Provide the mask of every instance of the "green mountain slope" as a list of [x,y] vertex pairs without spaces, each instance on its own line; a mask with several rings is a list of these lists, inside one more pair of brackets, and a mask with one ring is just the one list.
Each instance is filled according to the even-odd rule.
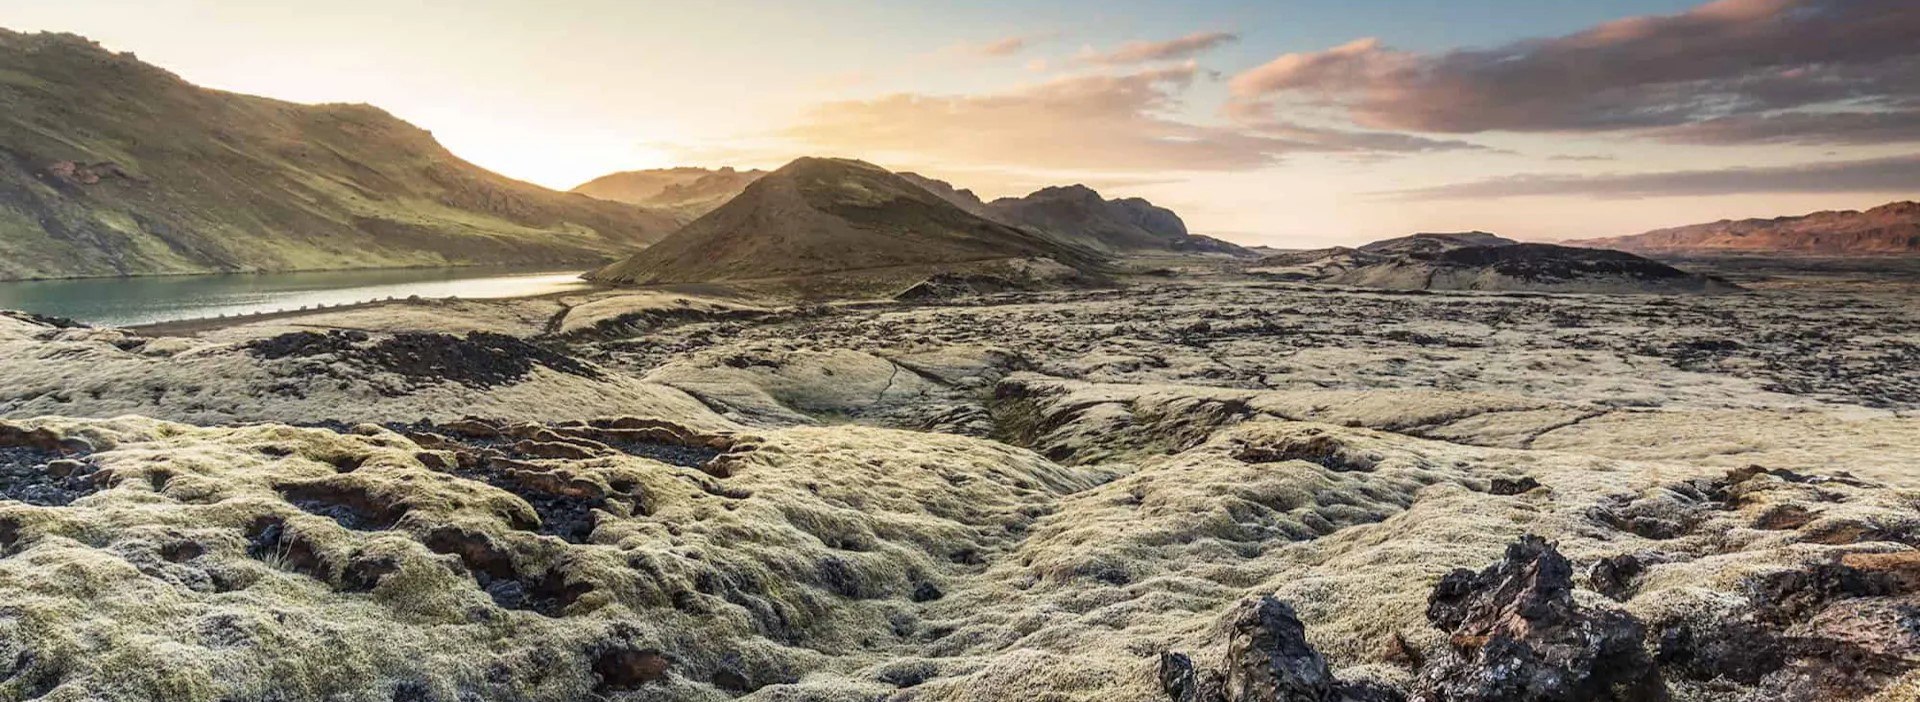
[[200,88],[128,54],[115,54],[75,35],[0,32],[0,279],[411,266],[596,263],[658,239],[676,227],[672,216],[638,207],[548,190],[489,172],[451,155],[426,132],[373,107],[361,105],[303,105]]

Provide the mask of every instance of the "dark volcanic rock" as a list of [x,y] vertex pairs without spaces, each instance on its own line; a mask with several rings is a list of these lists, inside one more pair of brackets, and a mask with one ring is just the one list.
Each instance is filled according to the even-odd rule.
[[1340,682],[1332,673],[1325,659],[1305,640],[1305,628],[1290,605],[1270,596],[1242,602],[1233,612],[1227,650],[1220,671],[1196,669],[1187,655],[1170,652],[1161,655],[1158,676],[1163,689],[1174,702],[1394,702],[1404,699],[1398,692],[1368,684]]
[[93,447],[83,439],[62,437],[45,429],[26,430],[10,424],[0,424],[0,500],[13,500],[40,506],[64,506],[101,489],[98,468],[84,460]]
[[1522,477],[1517,479],[1507,478],[1495,478],[1490,482],[1489,493],[1494,495],[1509,496],[1527,493],[1542,486],[1537,480],[1531,477]]
[[1602,559],[1594,563],[1588,570],[1588,579],[1593,589],[1617,601],[1625,601],[1631,597],[1635,579],[1644,572],[1646,565],[1640,558],[1631,553],[1619,556]]
[[1304,625],[1290,606],[1272,597],[1266,597],[1255,601],[1243,602],[1235,613],[1227,654],[1224,688],[1228,700],[1322,700],[1334,686],[1335,680],[1324,658],[1306,642]]
[[1665,684],[1643,646],[1644,627],[1628,614],[1579,607],[1572,598],[1572,565],[1545,540],[1531,535],[1509,546],[1503,560],[1478,573],[1462,569],[1446,575],[1429,598],[1428,620],[1452,636],[1449,656],[1431,663],[1420,679],[1414,699],[1436,701],[1637,701],[1666,699]]

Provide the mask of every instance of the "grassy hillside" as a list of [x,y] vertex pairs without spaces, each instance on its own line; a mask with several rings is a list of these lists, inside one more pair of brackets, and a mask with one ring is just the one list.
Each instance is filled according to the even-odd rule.
[[198,88],[172,74],[72,35],[0,33],[0,195],[0,279],[442,265],[591,263],[609,259],[659,238],[676,226],[673,217],[633,206],[548,190],[501,176],[464,162],[439,145],[428,132],[365,105],[304,105]]

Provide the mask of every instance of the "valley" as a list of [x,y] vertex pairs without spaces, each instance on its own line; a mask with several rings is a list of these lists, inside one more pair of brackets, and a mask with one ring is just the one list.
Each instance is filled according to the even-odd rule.
[[[1164,676],[1204,678],[1244,640],[1220,633],[1265,593],[1280,598],[1341,691],[1392,700],[1489,669],[1449,652],[1447,629],[1421,614],[1441,575],[1516,558],[1565,558],[1583,604],[1568,617],[1618,610],[1647,634],[1642,665],[1676,699],[1906,699],[1919,681],[1895,659],[1862,667],[1826,659],[1831,646],[1906,646],[1874,618],[1911,597],[1912,461],[1920,457],[1920,318],[1910,295],[1845,288],[1680,297],[1388,291],[1265,280],[1213,259],[1188,259],[1177,279],[1127,272],[1103,287],[831,302],[726,287],[589,290],[530,299],[396,301],[153,336],[0,317],[0,439],[7,443],[0,580],[9,611],[13,685],[107,699],[215,699],[293,683],[317,696],[671,699],[997,699],[1009,689],[1059,700],[1182,699]],[[1882,586],[1831,590],[1811,579],[1834,568]],[[1767,656],[1744,663],[1714,651],[1758,645]],[[63,483],[36,483],[34,464],[70,471]],[[1551,552],[1509,550],[1530,533],[1553,543]],[[301,666],[318,655],[357,661],[351,668]],[[20,579],[60,562],[61,582]],[[88,630],[115,631],[110,644],[80,638]]]
[[209,0],[143,4],[69,0],[10,6],[0,35],[0,702],[1916,702],[1920,696],[1920,119],[1920,13],[1899,3],[1829,0],[1602,3],[914,3],[386,3],[340,0],[321,9]]

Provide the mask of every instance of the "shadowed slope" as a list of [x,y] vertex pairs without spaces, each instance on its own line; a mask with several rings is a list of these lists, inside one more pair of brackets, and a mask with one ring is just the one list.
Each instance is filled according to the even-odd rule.
[[675,225],[671,217],[632,206],[551,191],[485,171],[450,154],[425,131],[365,105],[304,105],[199,88],[165,71],[71,35],[0,32],[0,198],[0,279],[474,264],[581,263],[602,260],[662,236]]

